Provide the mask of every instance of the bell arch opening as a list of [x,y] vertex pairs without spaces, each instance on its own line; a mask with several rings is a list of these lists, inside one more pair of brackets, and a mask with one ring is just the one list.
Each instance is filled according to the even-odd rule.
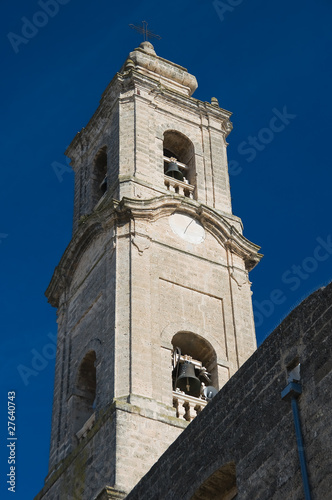
[[74,392],[74,433],[76,434],[93,414],[95,410],[96,390],[96,369],[95,365],[96,361],[96,355],[95,351],[89,351],[83,359],[79,367]]
[[173,390],[179,390],[191,396],[205,398],[204,388],[213,386],[217,392],[218,388],[218,381],[217,358],[215,350],[209,342],[199,335],[191,332],[181,331],[174,335],[172,340],[173,352],[173,367],[172,374]]
[[236,498],[238,492],[236,482],[236,470],[234,461],[229,463],[225,464],[214,472],[196,489],[195,493],[191,496],[190,500],[232,500]]
[[107,149],[105,145],[104,147],[100,149],[95,157],[94,161],[92,177],[92,197],[93,207],[97,203],[107,190]]
[[[182,194],[188,197],[194,197],[194,189],[190,189],[189,186],[195,187],[196,183],[195,156],[194,145],[184,134],[174,130],[168,130],[164,132],[163,148],[164,170],[165,176],[169,177],[188,185],[187,189],[183,188]],[[174,186],[174,191],[179,193],[179,186]]]

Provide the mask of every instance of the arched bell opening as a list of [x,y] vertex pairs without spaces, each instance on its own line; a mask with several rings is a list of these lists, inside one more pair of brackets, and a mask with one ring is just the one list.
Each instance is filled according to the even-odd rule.
[[[169,130],[164,133],[163,149],[164,161],[164,174],[168,177],[172,177],[175,181],[179,181],[192,186],[196,185],[195,156],[194,145],[186,136],[179,132],[173,130]],[[189,197],[193,190],[187,189],[180,193]]]
[[221,500],[232,500],[236,498],[238,491],[236,481],[236,469],[234,461],[229,463],[225,464],[216,470],[204,481],[203,481],[190,498],[190,500],[204,500],[208,499]]
[[105,145],[102,149],[100,149],[95,158],[94,162],[92,178],[92,189],[93,207],[105,193],[107,189],[107,149]]
[[74,412],[73,416],[74,422],[74,433],[76,434],[82,427],[95,411],[96,389],[96,369],[95,365],[96,361],[96,355],[95,351],[89,351],[83,359],[79,367],[74,392]]
[[[218,389],[217,357],[215,351],[209,342],[202,337],[191,332],[186,332],[182,331],[175,334],[172,340],[173,350],[173,365],[172,376],[173,390],[182,392],[190,396],[209,400],[215,395]],[[206,387],[210,388],[210,392],[205,391]]]

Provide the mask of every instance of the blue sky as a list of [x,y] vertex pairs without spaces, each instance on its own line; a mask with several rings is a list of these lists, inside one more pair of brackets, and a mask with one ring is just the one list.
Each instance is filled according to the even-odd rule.
[[8,466],[6,399],[8,391],[15,391],[17,435],[16,499],[30,499],[40,490],[47,472],[54,370],[54,339],[56,332],[56,314],[43,295],[52,274],[71,237],[73,186],[74,176],[69,170],[63,153],[75,134],[86,124],[96,108],[103,91],[132,49],[142,40],[127,24],[148,20],[150,29],[162,36],[154,45],[158,55],[184,66],[197,77],[199,87],[193,96],[207,102],[214,95],[222,107],[233,112],[234,129],[228,138],[231,187],[234,213],[243,219],[245,237],[261,246],[264,258],[251,274],[257,336],[259,344],[302,299],[332,279],[331,168],[331,136],[330,117],[332,113],[331,17],[332,5],[329,0],[306,1],[226,0],[217,2],[198,0],[170,0],[166,3],[139,0],[115,3],[105,0],[52,0],[53,10],[46,1],[15,0],[2,2],[1,30],[2,76],[0,81],[2,104],[2,134],[0,247],[1,277],[1,377],[0,448],[1,498],[13,498],[5,483]]

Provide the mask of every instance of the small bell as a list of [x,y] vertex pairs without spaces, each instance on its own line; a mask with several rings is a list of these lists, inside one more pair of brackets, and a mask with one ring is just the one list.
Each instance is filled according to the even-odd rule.
[[188,361],[186,361],[180,365],[180,373],[177,379],[176,383],[176,387],[182,391],[190,395],[195,397],[199,397],[200,395],[201,382],[200,381],[195,374],[195,368],[194,364]]
[[168,165],[165,175],[172,177],[179,181],[183,181],[184,179],[184,177],[181,171],[178,166],[176,162],[171,161]]

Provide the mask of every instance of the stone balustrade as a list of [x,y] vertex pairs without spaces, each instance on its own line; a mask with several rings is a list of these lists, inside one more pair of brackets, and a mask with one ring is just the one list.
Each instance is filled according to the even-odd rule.
[[84,424],[80,430],[76,433],[76,436],[79,442],[81,440],[86,436],[89,431],[93,426],[95,422],[95,413],[93,413]]
[[175,391],[173,391],[173,407],[176,408],[178,418],[182,418],[187,421],[191,422],[195,417],[197,415],[202,411],[208,402],[200,398],[193,397],[186,394]]
[[194,194],[195,186],[192,185],[182,181],[180,181],[172,177],[164,175],[164,183],[168,191],[185,196],[191,199],[195,198],[194,197]]

